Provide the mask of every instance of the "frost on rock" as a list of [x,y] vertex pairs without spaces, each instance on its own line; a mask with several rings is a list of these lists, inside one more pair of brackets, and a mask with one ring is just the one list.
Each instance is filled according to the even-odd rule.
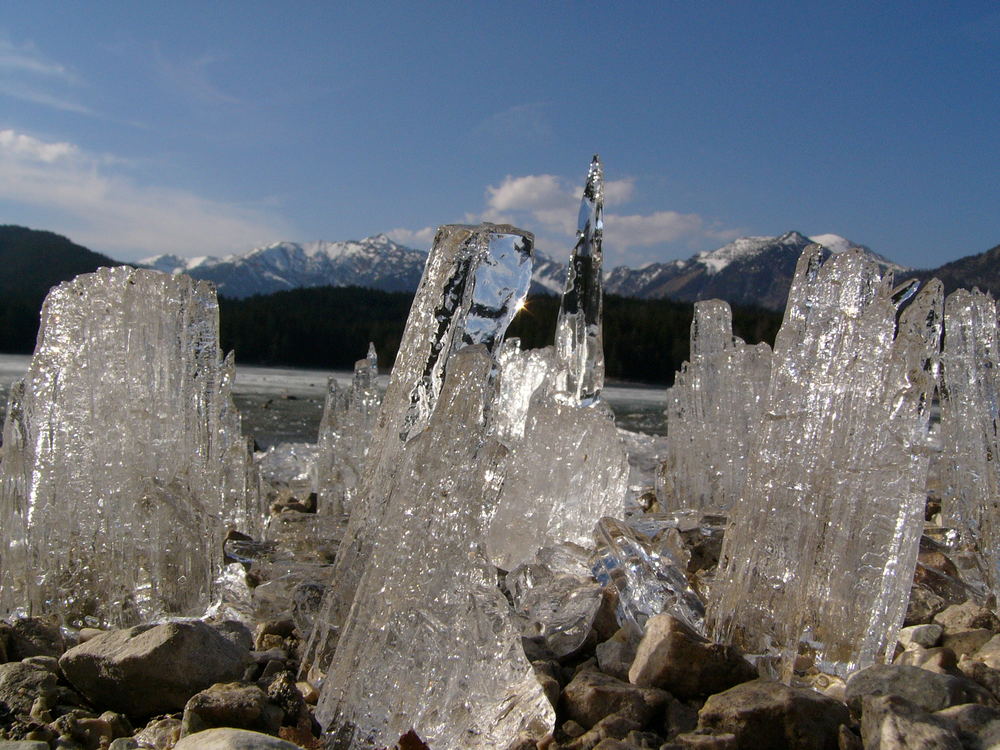
[[453,354],[439,402],[426,429],[409,441],[397,455],[398,468],[386,489],[386,514],[394,523],[381,527],[343,629],[315,714],[338,748],[387,748],[411,728],[433,748],[507,748],[522,730],[540,737],[552,728],[555,716],[522,650],[520,633],[514,626],[509,605],[497,586],[496,572],[478,546],[496,503],[507,457],[506,447],[486,435],[486,410],[493,396],[490,381],[494,360],[480,345]]
[[602,275],[603,201],[603,170],[599,157],[595,155],[591,163],[579,211],[577,239],[567,270],[567,278],[558,316],[555,337],[555,349],[560,368],[556,389],[577,403],[589,404],[598,399],[604,383],[604,359],[602,335],[603,280]]
[[594,576],[601,585],[613,585],[619,594],[618,617],[620,625],[629,628],[637,638],[644,632],[647,619],[660,613],[668,613],[681,620],[697,632],[704,633],[704,604],[688,583],[686,573],[687,555],[675,521],[654,523],[647,519],[644,528],[638,528],[613,518],[600,519],[594,531],[596,549],[590,560]]
[[691,359],[683,365],[667,395],[667,421],[668,435],[666,456],[657,478],[657,495],[662,507],[669,510],[688,508],[728,510],[738,497],[745,474],[751,436],[759,429],[770,379],[771,349],[766,343],[749,346],[732,334],[732,313],[728,304],[720,299],[695,303],[691,334]]
[[328,389],[318,435],[318,457],[315,469],[315,479],[319,513],[335,515],[349,513],[359,489],[381,399],[377,385],[377,356],[373,344],[369,344],[368,356],[355,363],[353,382],[349,389],[340,389],[332,376],[328,382]]
[[452,353],[468,345],[483,344],[492,355],[500,348],[506,329],[526,296],[531,281],[533,236],[514,227],[485,223],[478,226],[448,225],[439,228],[405,327],[400,348],[375,422],[359,490],[353,499],[348,524],[334,567],[335,586],[330,590],[306,648],[306,661],[322,672],[336,641],[339,627],[345,620],[359,581],[369,560],[374,536],[382,527],[388,501],[388,489],[398,468],[398,457],[408,439],[420,434],[433,413]]
[[0,613],[53,613],[73,625],[130,626],[158,616],[199,614],[209,604],[221,565],[218,552],[227,526],[252,532],[259,523],[259,495],[249,447],[230,396],[234,370],[232,358],[221,359],[218,341],[218,307],[213,287],[185,276],[119,267],[82,275],[51,290],[43,306],[39,339],[25,380],[12,392],[12,408],[6,423],[0,495]]
[[960,289],[948,296],[945,305],[945,331],[942,368],[940,439],[942,448],[936,467],[941,479],[942,510],[945,524],[958,530],[960,549],[971,554],[972,568],[963,578],[982,581],[996,594],[1000,594],[1000,473],[997,457],[1000,453],[1000,342],[998,338],[996,305],[991,296],[981,292]]
[[738,642],[747,652],[780,657],[779,675],[788,681],[797,651],[812,653],[822,670],[844,675],[889,656],[905,611],[923,523],[929,405],[937,376],[942,300],[941,283],[932,280],[899,315],[898,308],[915,292],[915,282],[893,293],[890,277],[882,279],[875,263],[851,249],[821,264],[821,249],[814,244],[800,257],[774,351],[767,413],[750,453],[744,492],[730,512],[717,579],[711,590],[709,616],[714,638]]

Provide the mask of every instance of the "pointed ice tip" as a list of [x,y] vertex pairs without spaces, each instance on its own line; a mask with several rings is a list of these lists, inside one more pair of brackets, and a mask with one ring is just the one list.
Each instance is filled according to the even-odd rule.
[[603,203],[603,168],[598,154],[594,154],[588,173],[587,180],[584,192],[584,199],[594,200]]

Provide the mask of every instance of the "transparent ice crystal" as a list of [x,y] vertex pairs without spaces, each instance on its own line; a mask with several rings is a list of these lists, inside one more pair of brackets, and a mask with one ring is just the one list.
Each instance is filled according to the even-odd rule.
[[812,245],[803,252],[796,270],[785,315],[775,343],[767,408],[762,427],[752,444],[744,489],[731,511],[709,613],[715,639],[737,641],[748,653],[779,655],[781,677],[789,680],[797,651],[811,652],[822,669],[844,675],[889,655],[905,611],[924,519],[929,403],[936,381],[942,310],[941,283],[931,280],[900,314],[898,308],[914,294],[915,282],[893,292],[890,277],[882,278],[875,263],[852,249],[821,263],[821,248]]
[[349,389],[338,388],[335,378],[329,378],[328,389],[318,433],[318,458],[315,470],[315,480],[319,513],[335,515],[349,513],[359,488],[381,399],[377,384],[378,364],[374,345],[370,343],[367,357],[356,362],[353,381]]
[[602,276],[603,200],[603,171],[599,156],[595,155],[591,163],[581,202],[578,220],[577,240],[567,270],[567,276],[558,317],[555,338],[555,351],[560,364],[558,390],[576,402],[588,404],[599,398],[604,382],[604,358],[602,336],[603,281]]
[[462,350],[451,357],[440,400],[426,429],[409,441],[397,455],[398,468],[386,488],[386,516],[394,522],[380,528],[344,627],[317,708],[317,718],[330,732],[338,749],[390,747],[411,728],[433,748],[501,748],[510,745],[521,731],[529,731],[539,737],[551,729],[555,715],[522,651],[520,634],[514,625],[509,605],[497,585],[496,573],[478,546],[495,506],[508,455],[502,443],[488,437],[485,423],[493,392],[491,373],[495,361],[481,345]]
[[25,380],[13,390],[4,441],[5,458],[0,469],[0,612],[51,613],[74,625],[129,626],[162,615],[199,614],[210,602],[222,562],[219,550],[227,527],[253,532],[260,520],[258,487],[248,443],[241,435],[240,417],[231,402],[234,362],[219,355],[217,303],[213,286],[184,276],[120,267],[82,275],[51,290],[44,304],[39,339]]
[[402,341],[374,426],[360,487],[351,504],[349,522],[335,562],[332,586],[306,647],[306,661],[322,672],[336,643],[339,628],[346,618],[358,584],[369,561],[374,538],[383,526],[391,486],[404,445],[424,429],[433,413],[452,354],[464,347],[481,343],[493,355],[500,349],[506,329],[526,296],[531,279],[533,236],[514,227],[485,223],[479,226],[447,225],[439,228],[404,330]]
[[759,428],[770,378],[771,348],[765,343],[749,346],[732,334],[732,313],[728,304],[720,299],[695,303],[691,334],[690,360],[683,365],[667,395],[667,421],[668,435],[666,456],[657,478],[657,495],[662,507],[671,510],[686,508],[727,510],[739,495],[746,470],[750,438]]
[[940,440],[942,448],[936,467],[941,479],[942,510],[945,524],[959,530],[959,545],[973,564],[965,577],[984,582],[995,595],[1000,595],[1000,518],[1000,469],[998,463],[1000,444],[1000,340],[998,336],[996,304],[989,294],[961,289],[950,294],[945,302],[945,332],[942,369]]

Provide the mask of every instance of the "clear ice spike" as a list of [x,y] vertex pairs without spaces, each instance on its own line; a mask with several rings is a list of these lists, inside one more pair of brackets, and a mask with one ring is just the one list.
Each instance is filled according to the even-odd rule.
[[241,434],[240,417],[232,402],[233,359],[221,357],[218,338],[218,309],[214,287],[187,277],[117,266],[82,275],[51,290],[44,302],[39,339],[24,382],[12,390],[0,476],[0,614],[52,614],[75,626],[126,627],[164,615],[199,615],[211,603],[222,562],[218,553],[227,527],[253,533],[260,523],[258,484],[248,441]]
[[398,468],[398,458],[407,440],[419,434],[432,417],[452,353],[470,345],[483,344],[492,355],[498,352],[508,326],[528,293],[532,267],[533,235],[510,226],[485,223],[478,226],[448,225],[439,228],[411,308],[395,363],[375,423],[359,489],[351,503],[349,522],[337,557],[333,578],[337,583],[324,600],[323,609],[307,645],[305,660],[322,673],[337,639],[338,629],[345,620],[359,581],[370,557],[372,541],[384,523],[395,523],[397,519],[386,519],[387,491]]
[[524,655],[510,607],[497,585],[496,571],[482,553],[479,543],[495,507],[508,456],[504,445],[487,436],[486,417],[493,394],[493,359],[481,345],[453,354],[437,406],[426,429],[409,441],[397,456],[398,470],[388,481],[385,517],[393,522],[380,525],[321,693],[316,716],[333,738],[332,748],[389,748],[411,728],[432,748],[500,748],[509,746],[522,731],[540,737],[552,729],[555,715]]
[[900,314],[905,295],[894,295],[890,276],[882,278],[874,261],[852,249],[823,261],[821,248],[811,245],[800,257],[774,350],[766,414],[750,449],[745,486],[730,512],[717,577],[711,588],[708,624],[715,640],[737,642],[747,653],[772,656],[773,672],[789,681],[797,654],[809,654],[822,671],[845,675],[890,656],[905,612],[923,524],[928,458],[929,403],[936,383],[943,300],[940,282],[930,281]]
[[732,333],[732,314],[729,304],[721,300],[695,302],[691,328],[690,361],[684,363],[667,395],[667,451],[657,477],[657,496],[662,508],[672,511],[688,508],[723,511],[731,507],[739,495],[746,470],[750,439],[758,430],[766,405],[767,389],[770,381],[771,349],[766,343],[748,346]]
[[942,510],[945,524],[959,530],[959,545],[972,562],[969,579],[983,581],[995,595],[1000,591],[1000,522],[997,511],[1000,494],[1000,470],[997,459],[1000,441],[1000,338],[998,334],[996,304],[989,294],[961,289],[949,295],[945,303],[945,334],[942,369],[940,441],[943,448],[935,466],[941,478]]
[[576,242],[567,271],[567,276],[558,316],[555,337],[555,348],[561,369],[558,390],[571,399],[586,405],[598,400],[604,383],[604,359],[602,333],[603,280],[602,273],[603,203],[603,171],[599,156],[595,155],[591,163],[580,207]]

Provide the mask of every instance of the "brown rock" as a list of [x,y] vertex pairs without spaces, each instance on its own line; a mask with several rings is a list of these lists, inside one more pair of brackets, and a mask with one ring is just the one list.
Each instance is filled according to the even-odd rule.
[[942,647],[926,648],[911,646],[899,654],[893,661],[893,665],[902,665],[918,667],[935,673],[957,675],[961,674],[958,669],[956,655],[951,649]]
[[936,614],[948,607],[945,599],[924,586],[916,584],[911,587],[905,618],[903,625],[908,626],[930,623]]
[[741,746],[735,735],[726,733],[710,735],[691,733],[684,733],[676,736],[673,741],[663,745],[660,750],[741,750]]
[[934,622],[943,625],[946,637],[949,632],[985,628],[995,633],[1000,631],[1000,620],[988,609],[977,604],[971,600],[949,606],[934,616]]
[[792,688],[778,682],[760,679],[738,685],[724,692],[709,697],[699,714],[698,732],[705,734],[733,734],[740,748],[788,748],[792,750],[838,750],[839,727],[849,723],[849,713],[843,703],[806,689]]
[[995,669],[981,662],[966,658],[959,662],[958,667],[962,675],[978,684],[987,690],[996,698],[1000,699],[1000,670]]
[[978,649],[972,656],[974,660],[982,662],[995,669],[1000,669],[1000,636],[995,636]]
[[[627,716],[620,714],[613,714],[603,718],[587,731],[581,731],[579,735],[567,734],[575,738],[559,746],[564,750],[593,750],[603,739],[610,739],[623,740],[629,733],[642,728],[640,724]],[[564,725],[563,732],[567,731]]]
[[669,694],[659,689],[635,686],[599,672],[593,671],[582,671],[576,675],[563,691],[561,702],[565,715],[589,730],[602,719],[613,714],[619,714],[635,722],[641,727],[645,727],[653,718],[661,715],[670,698]]
[[932,712],[954,705],[973,702],[991,705],[997,703],[991,693],[977,683],[967,678],[944,674],[939,674],[911,666],[887,665],[873,665],[852,675],[847,682],[846,699],[852,713],[860,715],[864,698],[870,696],[892,695],[905,698],[925,711]]
[[184,708],[181,729],[182,737],[215,727],[231,727],[252,730],[275,735],[281,725],[283,716],[282,709],[271,702],[265,692],[258,685],[234,682],[216,684],[192,696]]
[[991,640],[994,634],[990,629],[984,628],[953,629],[945,632],[942,637],[941,645],[952,650],[958,657],[974,653]]
[[622,680],[628,680],[628,672],[635,656],[637,646],[632,641],[627,629],[621,627],[611,638],[597,645],[596,650],[597,663],[601,671]]
[[679,620],[666,613],[649,619],[643,636],[629,671],[629,681],[637,685],[661,688],[682,699],[713,694],[758,677],[756,671],[735,647],[711,642],[696,634]]

